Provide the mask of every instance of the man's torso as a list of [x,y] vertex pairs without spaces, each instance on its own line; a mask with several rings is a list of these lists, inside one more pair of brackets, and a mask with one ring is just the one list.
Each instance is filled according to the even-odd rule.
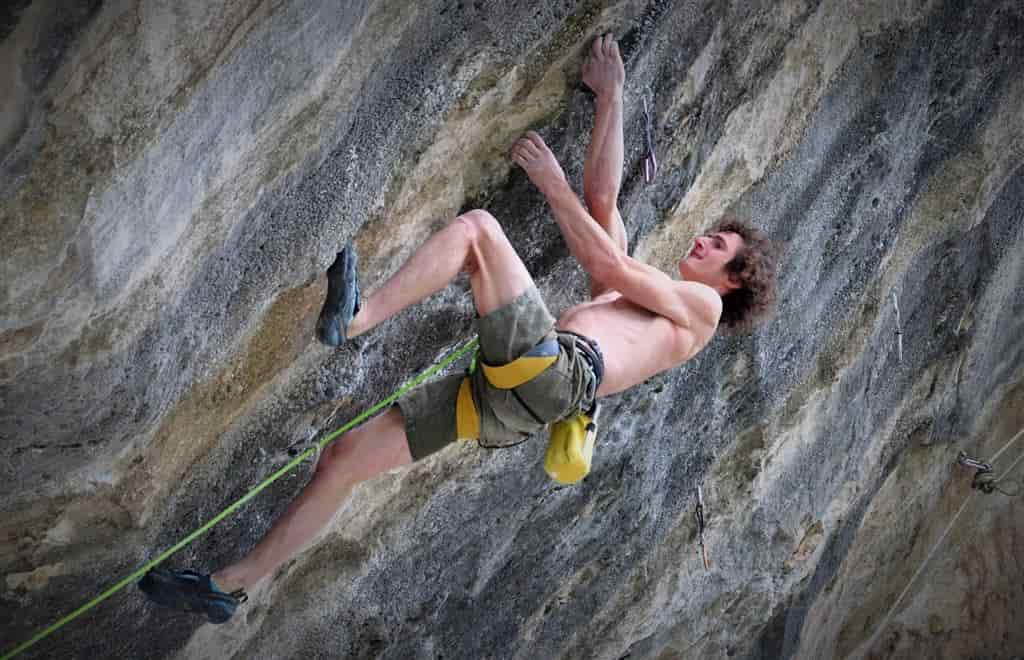
[[597,394],[603,397],[625,390],[661,372],[674,367],[691,358],[707,344],[714,332],[714,327],[698,330],[695,336],[666,318],[634,304],[616,291],[609,291],[592,300],[573,307],[562,314],[557,323],[558,328],[579,333],[596,340],[605,356],[605,376]]

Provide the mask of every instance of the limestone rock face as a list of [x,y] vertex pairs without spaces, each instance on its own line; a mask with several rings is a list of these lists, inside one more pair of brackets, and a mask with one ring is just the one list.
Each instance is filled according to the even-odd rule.
[[[0,10],[0,512],[0,643],[8,650],[136,569],[233,502],[288,459],[287,448],[325,436],[474,335],[474,311],[465,279],[337,351],[316,343],[313,330],[334,253],[354,239],[367,290],[391,274],[419,243],[462,210],[482,206],[497,216],[556,315],[587,295],[587,277],[571,258],[541,196],[506,156],[513,140],[529,128],[544,135],[579,191],[594,102],[578,79],[582,55],[595,34],[615,32],[626,62],[624,183],[620,201],[633,255],[670,272],[691,237],[729,211],[766,230],[781,246],[779,302],[773,319],[750,334],[718,337],[695,360],[607,400],[593,471],[578,487],[556,487],[541,470],[544,437],[502,452],[461,445],[358,486],[321,540],[262,584],[234,620],[219,628],[149,606],[132,585],[29,649],[24,658],[1012,658],[1024,650],[1023,500],[971,490],[972,471],[956,465],[958,451],[989,461],[1009,491],[1024,471],[1024,114],[1024,8],[1018,0],[504,2],[16,0]],[[246,553],[309,478],[310,460],[166,562],[212,570]],[[652,107],[660,171],[650,186],[643,178],[642,98]],[[710,570],[701,561],[693,513],[697,485],[704,491]]]

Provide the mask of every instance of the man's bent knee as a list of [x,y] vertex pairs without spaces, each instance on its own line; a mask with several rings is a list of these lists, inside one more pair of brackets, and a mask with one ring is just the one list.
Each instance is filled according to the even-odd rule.
[[463,269],[467,273],[472,275],[480,270],[481,266],[480,260],[493,252],[495,246],[508,242],[498,221],[487,211],[478,209],[469,211],[458,216],[453,220],[453,224],[460,226],[463,230],[470,247]]
[[499,239],[504,239],[504,233],[500,224],[489,212],[479,209],[475,209],[457,216],[456,221],[462,223],[468,230],[470,239],[473,243],[478,245],[484,242]]

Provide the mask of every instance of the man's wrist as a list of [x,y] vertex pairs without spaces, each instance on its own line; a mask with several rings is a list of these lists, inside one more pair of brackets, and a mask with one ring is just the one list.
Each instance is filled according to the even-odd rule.
[[596,102],[599,107],[614,104],[622,104],[623,100],[623,89],[621,85],[616,85],[613,89],[605,90],[596,95]]
[[540,191],[550,203],[553,200],[566,194],[576,195],[566,179],[562,178],[552,179],[552,180],[539,187]]

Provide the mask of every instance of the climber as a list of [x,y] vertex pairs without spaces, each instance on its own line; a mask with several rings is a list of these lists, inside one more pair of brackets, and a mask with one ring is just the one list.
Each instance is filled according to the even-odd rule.
[[679,263],[681,282],[627,255],[627,234],[617,206],[624,161],[623,122],[624,69],[618,46],[610,34],[595,39],[582,69],[582,80],[596,94],[596,112],[583,175],[584,206],[570,187],[557,160],[538,134],[530,131],[513,145],[510,156],[547,200],[569,249],[591,277],[591,300],[570,308],[556,321],[548,311],[530,275],[494,217],[479,209],[461,215],[425,242],[395,274],[364,300],[360,300],[354,248],[348,245],[328,271],[328,295],[316,329],[321,342],[334,346],[368,331],[405,308],[446,287],[462,271],[468,272],[477,313],[481,363],[504,366],[545,345],[550,366],[515,389],[495,389],[477,370],[468,388],[461,374],[440,379],[405,393],[392,408],[325,447],[312,479],[252,551],[242,559],[210,575],[197,572],[154,569],[139,582],[144,592],[158,604],[205,614],[214,624],[228,620],[245,597],[245,591],[306,547],[327,524],[356,484],[383,472],[422,459],[463,437],[460,392],[471,399],[478,434],[492,445],[512,445],[550,423],[592,405],[594,400],[626,389],[692,358],[707,344],[719,326],[744,326],[764,313],[773,293],[774,269],[768,243],[761,233],[738,221],[728,219],[697,239]]

